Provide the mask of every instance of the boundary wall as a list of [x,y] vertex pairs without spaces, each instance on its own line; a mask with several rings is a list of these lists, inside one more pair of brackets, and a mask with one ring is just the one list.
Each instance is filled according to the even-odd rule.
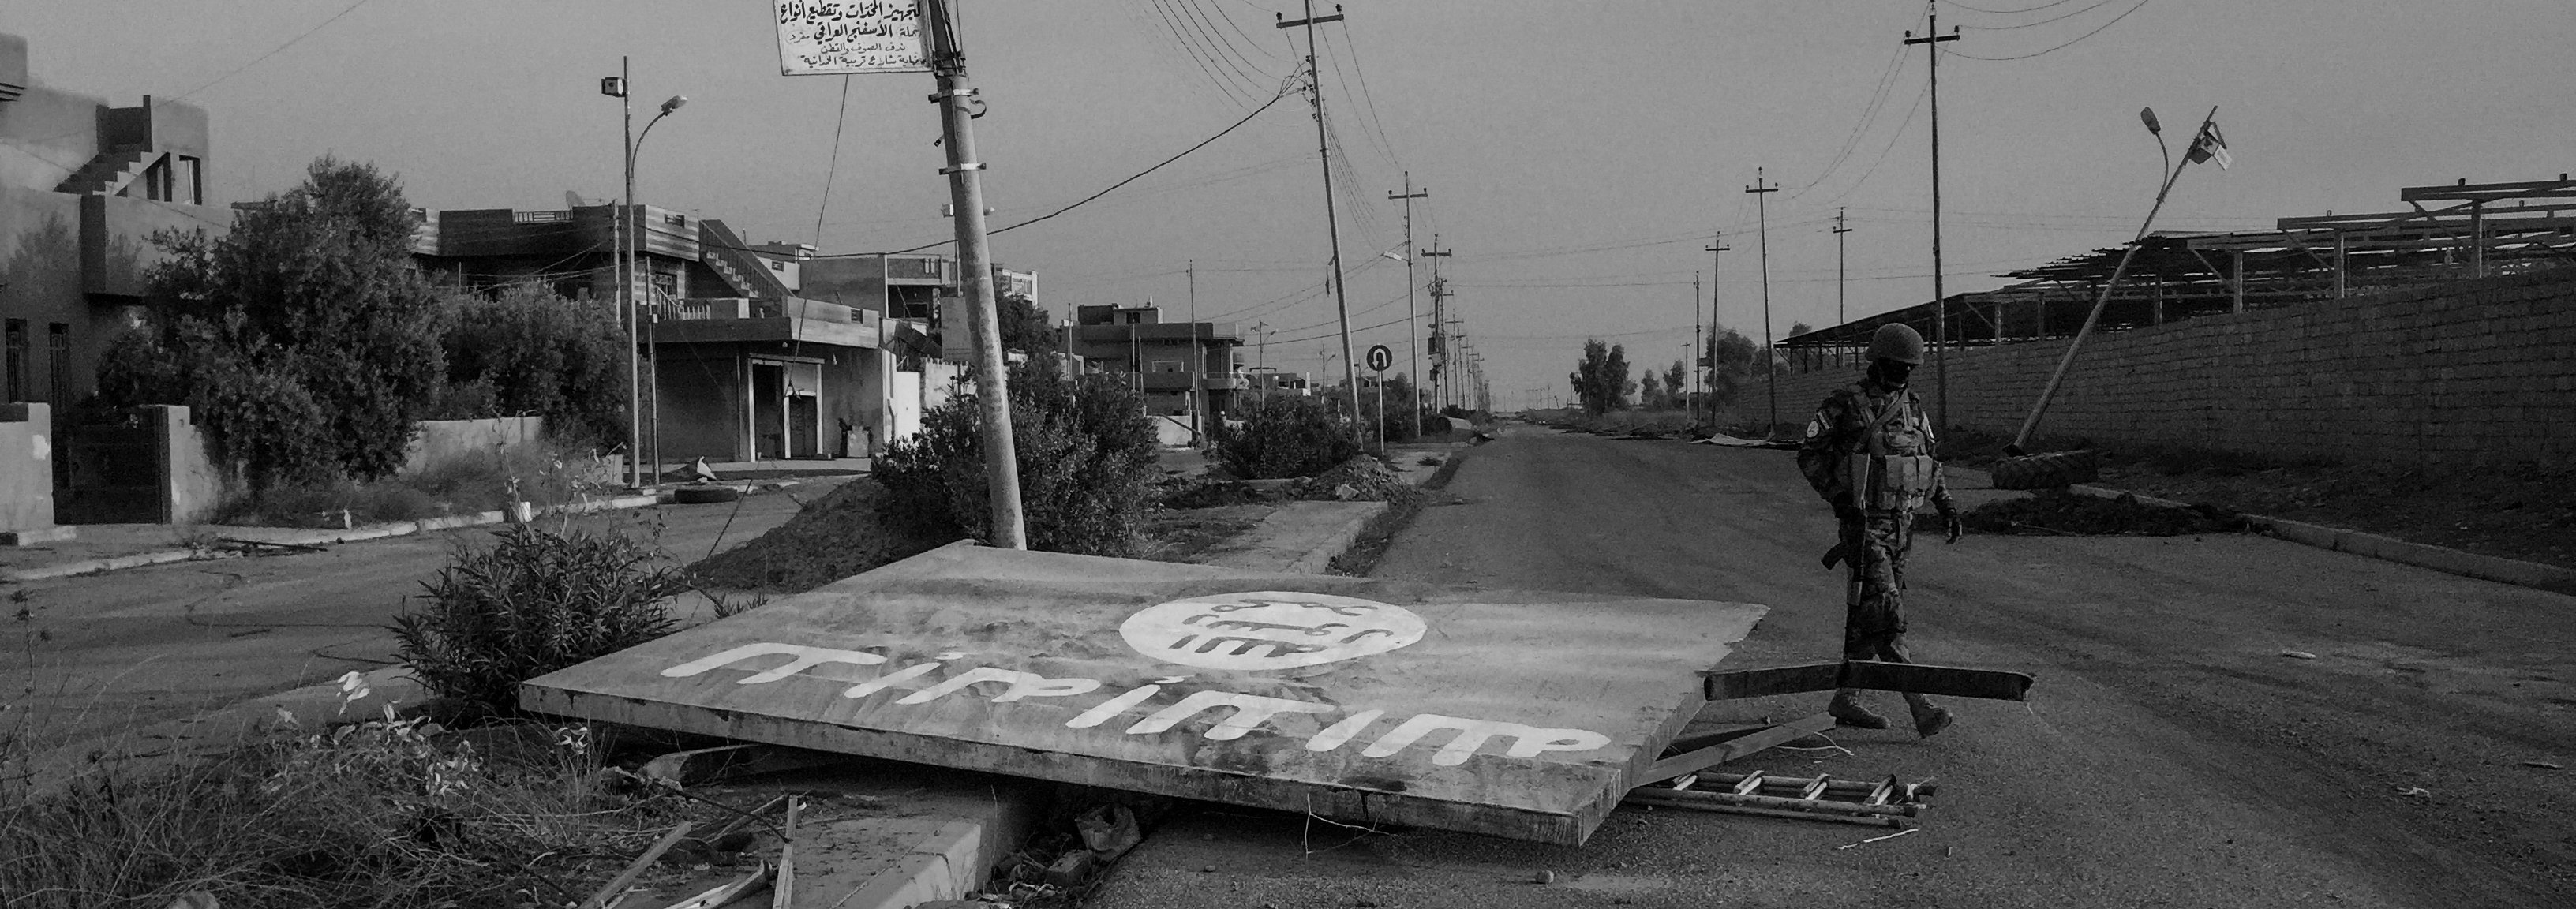
[[[2207,316],[2090,337],[2035,435],[2174,444],[2281,458],[2424,467],[2509,464],[2576,457],[2576,267],[2534,273],[2457,282],[2384,294]],[[1957,350],[1948,362],[1952,426],[2009,436],[2016,431],[2069,342],[2063,339]],[[1790,427],[1802,426],[1829,390],[1859,380],[1859,367],[1799,368],[1794,362],[1780,370],[1779,420]],[[1730,409],[1740,419],[1762,419],[1768,389],[1757,375]],[[1913,380],[1927,407],[1938,408],[1935,364],[1926,363]]]

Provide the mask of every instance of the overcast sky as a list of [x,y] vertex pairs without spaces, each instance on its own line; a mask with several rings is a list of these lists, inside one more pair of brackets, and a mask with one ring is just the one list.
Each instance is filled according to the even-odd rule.
[[[1853,318],[1930,299],[1929,122],[1925,50],[1899,41],[1925,28],[1926,4],[1905,0],[1356,2],[1319,32],[1353,324],[1405,360],[1404,281],[1401,210],[1386,199],[1407,172],[1432,195],[1414,208],[1417,245],[1447,245],[1457,306],[1485,359],[1499,405],[1521,406],[1526,388],[1560,393],[1583,336],[1604,336],[1657,365],[1682,357],[1691,337],[1693,272],[1709,270],[1712,231],[1731,248],[1702,312],[1758,338],[1762,324],[1753,184],[1757,166],[1783,190],[1768,196],[1772,324],[1836,321],[1834,210],[1849,207],[1848,310]],[[817,242],[827,254],[906,248],[948,236],[929,74],[882,75],[842,77],[781,77],[767,0],[0,0],[0,28],[27,36],[38,82],[127,104],[146,93],[204,105],[214,123],[213,190],[228,201],[285,189],[326,151],[397,172],[416,206],[561,208],[566,190],[597,200],[618,193],[619,105],[596,89],[631,54],[639,111],[676,93],[692,101],[654,130],[640,157],[639,199],[732,222],[749,240]],[[2155,106],[2177,151],[2213,104],[2236,157],[2233,171],[2192,167],[2159,222],[2160,229],[2263,229],[2282,216],[2397,210],[2400,186],[2551,178],[2576,167],[2576,120],[2567,110],[2576,6],[2561,0],[2272,0],[1942,0],[1940,89],[1948,284],[1954,292],[2004,284],[1989,275],[2126,240],[2153,195],[2159,156],[2136,111]],[[970,71],[990,109],[976,124],[996,226],[1054,210],[1216,134],[1273,96],[1303,53],[1304,35],[1272,29],[1273,13],[1300,9],[1245,0],[962,0]],[[1200,318],[1267,323],[1269,365],[1312,370],[1333,322],[1315,128],[1299,95],[1185,159],[1071,214],[994,239],[997,260],[1038,271],[1047,307],[1146,300],[1186,317],[1193,258]]]

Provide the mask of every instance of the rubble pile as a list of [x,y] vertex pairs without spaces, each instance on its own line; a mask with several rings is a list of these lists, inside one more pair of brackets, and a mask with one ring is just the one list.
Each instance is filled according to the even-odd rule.
[[802,507],[787,523],[741,546],[699,561],[688,568],[700,584],[716,588],[794,593],[812,589],[899,560],[948,542],[913,540],[880,517],[884,488],[869,478],[847,483]]
[[1399,501],[1416,492],[1393,469],[1371,455],[1355,456],[1317,476],[1299,481],[1290,488],[1291,498],[1307,500],[1375,501]]
[[[2252,530],[2243,515],[2206,505],[2175,507],[2148,504],[2129,493],[2110,499],[2054,488],[2028,496],[2003,499],[1977,507],[1962,516],[1967,529],[1975,532],[2004,534],[2031,533],[2063,535],[2120,535],[2171,536]],[[1938,525],[1935,517],[1932,525],[1918,525],[1918,531]]]

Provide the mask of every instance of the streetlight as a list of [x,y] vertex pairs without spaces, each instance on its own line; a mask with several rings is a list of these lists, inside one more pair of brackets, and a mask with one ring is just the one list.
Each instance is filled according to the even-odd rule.
[[[2121,279],[2183,169],[2195,159],[2190,154],[2180,165],[2172,161],[2169,146],[2163,138],[2159,121],[2151,108],[2141,108],[2140,121],[2158,143],[2162,162],[2158,171],[2162,181],[2153,204],[2132,242],[2126,248],[2077,333],[2070,341],[2033,407],[2011,442],[2003,450],[2008,459],[2026,456],[2024,448],[2061,383],[2078,351],[2098,322]],[[2217,107],[2213,107],[2194,137],[2195,147],[2212,128]]]
[[[641,307],[636,295],[637,263],[636,253],[640,235],[635,196],[635,166],[641,142],[655,124],[687,103],[685,96],[673,96],[661,104],[658,112],[639,136],[632,127],[631,70],[629,58],[621,57],[621,73],[610,92],[604,83],[603,92],[620,98],[623,104],[624,152],[624,197],[615,226],[619,240],[616,260],[619,264],[621,312],[627,326],[630,404],[629,437],[630,486],[641,489],[645,486],[645,449],[642,422],[644,376],[641,369]],[[658,392],[658,374],[652,378]],[[658,422],[654,437],[658,449]],[[658,393],[653,404],[658,410]]]

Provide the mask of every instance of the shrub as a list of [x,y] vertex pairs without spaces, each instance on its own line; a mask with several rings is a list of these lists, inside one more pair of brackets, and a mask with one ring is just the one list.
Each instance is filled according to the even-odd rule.
[[[1093,377],[1071,380],[1034,361],[1014,367],[1009,378],[1014,441],[1028,545],[1037,550],[1126,557],[1138,552],[1151,483],[1157,469],[1157,445],[1136,395],[1120,383]],[[963,395],[924,414],[918,437],[893,444],[872,468],[886,495],[885,512],[909,536],[920,539],[990,538],[989,488],[984,471],[979,406],[973,395]]]
[[1222,462],[1240,479],[1262,479],[1311,476],[1336,466],[1359,453],[1359,447],[1344,422],[1331,413],[1322,398],[1296,396],[1258,397],[1242,413],[1242,426],[1238,429],[1221,426],[1215,434],[1217,454]]
[[488,706],[504,715],[515,713],[517,686],[523,681],[659,637],[674,628],[667,600],[688,587],[677,569],[646,567],[652,557],[636,542],[619,534],[569,529],[559,533],[514,525],[496,533],[497,545],[484,551],[460,550],[433,580],[426,582],[426,608],[396,616],[397,653],[428,688],[441,695]]

